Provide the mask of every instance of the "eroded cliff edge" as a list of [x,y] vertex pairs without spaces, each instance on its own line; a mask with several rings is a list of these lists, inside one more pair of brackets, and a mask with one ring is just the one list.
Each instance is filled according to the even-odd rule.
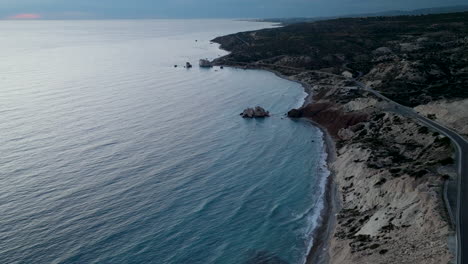
[[310,88],[314,101],[299,110],[301,115],[314,121],[326,128],[336,141],[336,160],[330,165],[335,174],[334,180],[338,187],[340,199],[340,209],[336,217],[336,224],[329,247],[330,263],[448,263],[452,256],[448,248],[448,238],[451,233],[450,221],[443,200],[443,181],[455,172],[452,163],[453,150],[448,139],[408,118],[395,113],[391,105],[374,97],[366,92],[346,86],[347,81],[338,77],[332,77],[315,73],[302,73],[292,78],[313,84]]
[[468,12],[450,14],[409,17],[340,19],[291,25],[283,28],[240,33],[215,39],[230,54],[215,61],[216,64],[273,71],[288,79],[301,82],[310,96],[303,107],[294,112],[294,116],[308,118],[322,126],[332,135],[336,143],[336,158],[330,166],[335,174],[334,181],[338,187],[340,206],[328,250],[330,263],[448,263],[452,257],[447,241],[452,233],[450,218],[443,199],[443,185],[447,179],[456,177],[453,158],[454,152],[449,139],[400,114],[395,107],[360,89],[352,81],[356,78],[395,101],[410,107],[466,135],[468,71],[466,67],[468,60]]

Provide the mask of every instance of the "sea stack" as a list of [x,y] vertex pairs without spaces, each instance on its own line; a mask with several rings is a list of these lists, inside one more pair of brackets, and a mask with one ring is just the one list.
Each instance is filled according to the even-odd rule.
[[209,68],[213,67],[212,63],[207,59],[200,59],[199,64],[200,67],[205,68]]
[[268,111],[267,111],[263,108],[259,106],[254,107],[256,108],[248,108],[243,111],[240,115],[244,118],[263,118],[268,117],[270,116]]

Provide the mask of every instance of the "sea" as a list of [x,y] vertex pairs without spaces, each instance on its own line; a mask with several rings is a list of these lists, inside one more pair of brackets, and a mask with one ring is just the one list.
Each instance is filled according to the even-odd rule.
[[[215,67],[208,69],[198,68],[198,59],[212,59],[228,54],[209,40],[222,35],[277,26],[269,23],[225,20],[77,20],[73,21],[0,21],[0,263],[50,264],[55,263],[148,263],[175,264],[304,263],[314,239],[313,234],[322,212],[325,180],[328,174],[322,132],[306,121],[286,119],[285,112],[304,103],[305,94],[300,84],[282,79],[267,71]],[[243,119],[238,114],[246,108],[259,105],[270,111],[272,117],[263,119]],[[192,62],[194,68],[184,68],[185,62]]]

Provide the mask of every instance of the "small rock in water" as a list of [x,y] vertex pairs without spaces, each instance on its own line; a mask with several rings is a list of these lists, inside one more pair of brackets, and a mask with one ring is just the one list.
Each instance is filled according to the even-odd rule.
[[270,116],[268,111],[267,111],[263,108],[259,106],[254,107],[256,108],[248,108],[244,110],[241,114],[242,117],[245,118],[261,118],[268,117]]
[[175,68],[179,67],[177,66],[179,65],[174,65]]
[[186,68],[192,68],[192,64],[191,66],[190,62],[186,62]]

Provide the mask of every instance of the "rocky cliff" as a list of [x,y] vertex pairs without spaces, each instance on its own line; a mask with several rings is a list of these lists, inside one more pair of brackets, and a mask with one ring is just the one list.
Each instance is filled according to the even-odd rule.
[[452,256],[448,248],[448,240],[452,233],[450,220],[442,198],[442,187],[445,180],[456,174],[450,140],[404,116],[395,113],[393,106],[357,88],[349,78],[355,77],[388,97],[448,126],[463,134],[467,135],[468,61],[468,12],[461,13],[412,16],[337,19],[325,21],[289,25],[284,27],[243,33],[221,37],[213,40],[232,53],[216,60],[215,64],[274,71],[286,78],[303,83],[310,96],[304,106],[290,111],[287,116],[309,118],[326,129],[336,142],[336,158],[330,166],[335,174],[334,180],[338,187],[340,204],[329,249],[330,263],[448,263]]
[[[448,263],[452,256],[448,248],[447,241],[451,233],[450,224],[442,198],[442,185],[447,175],[439,173],[441,166],[453,170],[452,148],[448,139],[409,119],[392,112],[387,103],[380,101],[369,94],[337,85],[332,88],[315,84],[324,81],[315,79],[312,83],[313,102],[299,109],[300,115],[309,118],[323,126],[332,134],[336,142],[337,158],[330,166],[335,174],[335,182],[338,187],[341,206],[337,215],[336,224],[329,248],[330,263]],[[329,81],[339,84],[339,78],[329,78]],[[295,77],[303,78],[304,74]]]

